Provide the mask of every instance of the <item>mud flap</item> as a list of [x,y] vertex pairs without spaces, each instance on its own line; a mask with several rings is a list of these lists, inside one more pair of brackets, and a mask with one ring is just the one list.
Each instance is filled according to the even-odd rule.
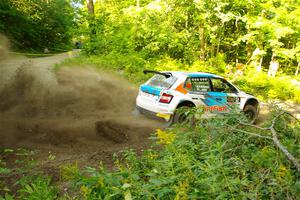
[[167,114],[157,113],[156,116],[164,119],[167,121],[169,121],[171,117],[171,114]]

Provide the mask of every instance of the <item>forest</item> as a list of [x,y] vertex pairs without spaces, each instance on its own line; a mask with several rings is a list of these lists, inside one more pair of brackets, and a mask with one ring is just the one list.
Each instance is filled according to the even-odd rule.
[[81,27],[83,37],[90,33],[86,41],[87,54],[130,54],[142,59],[147,63],[155,60],[164,62],[176,62],[183,65],[200,65],[207,62],[220,70],[227,64],[239,63],[257,65],[268,67],[272,54],[276,55],[281,65],[281,70],[286,73],[295,74],[297,65],[299,61],[299,15],[299,1],[255,1],[251,0],[241,1],[211,1],[207,0],[201,1],[188,0],[142,1],[96,1],[94,5],[89,6],[87,26]]
[[112,0],[87,1],[73,0],[2,0],[0,6],[1,17],[0,24],[0,31],[10,38],[13,47],[17,49],[31,49],[36,50],[58,46],[70,46],[72,41],[81,41],[87,54],[91,55],[113,55],[117,58],[123,55],[128,55],[139,63],[146,64],[156,62],[163,64],[168,62],[175,63],[184,67],[196,65],[203,65],[207,62],[220,70],[225,70],[226,64],[237,64],[261,65],[267,69],[273,53],[278,58],[281,72],[292,75],[296,73],[300,57],[299,41],[300,27],[300,14],[299,1],[295,0],[262,1],[258,0],[232,1],[221,0],[215,1],[205,0],[201,1],[191,0],[167,0],[163,1],[133,0],[116,1]]
[[[300,0],[82,0],[0,0],[0,73],[5,72],[1,54],[7,50],[10,58],[19,60],[15,55],[30,56],[30,60],[23,63],[16,76],[17,80],[10,90],[0,84],[0,138],[6,124],[13,123],[13,130],[23,134],[17,137],[20,141],[32,134],[35,141],[42,141],[36,147],[44,147],[36,151],[33,145],[23,150],[22,145],[3,146],[0,139],[0,200],[31,199],[196,199],[300,199],[300,128],[299,124],[300,80]],[[190,121],[167,128],[157,128],[148,121],[136,121],[146,124],[144,128],[131,122],[123,124],[126,120],[116,117],[115,122],[104,119],[120,114],[118,109],[113,109],[105,101],[118,102],[126,112],[131,109],[131,98],[135,99],[136,91],[127,88],[136,88],[151,76],[143,74],[144,69],[163,71],[197,71],[213,73],[223,76],[244,91],[254,95],[266,106],[271,108],[258,124],[249,124],[243,113],[234,110],[224,117],[213,119],[194,119],[195,115],[203,115],[202,107],[184,111]],[[31,66],[36,56],[60,60],[50,67],[58,80],[54,83],[41,63]],[[97,138],[100,130],[119,135],[120,139],[105,135],[115,143],[97,143],[94,135],[90,136],[90,131],[94,134],[96,128]],[[52,96],[51,89],[60,84],[72,84],[62,90]],[[60,152],[71,151],[73,156],[60,158],[52,152]],[[41,103],[27,94],[44,95]],[[121,99],[107,95],[108,86],[114,96],[114,88]],[[281,105],[292,105],[293,114],[283,109]],[[76,48],[76,56],[69,56],[61,60],[60,55],[71,55]],[[38,86],[45,90],[37,92],[29,87]],[[5,102],[11,99],[16,106],[9,107]],[[79,142],[88,141],[86,145],[76,149]],[[123,79],[116,79],[106,74],[115,74]],[[117,83],[107,82],[99,84],[101,80],[113,80]],[[111,114],[103,117],[102,109]],[[272,70],[272,63],[276,63],[276,70]],[[75,109],[77,104],[85,111]],[[24,105],[29,107],[17,113]],[[134,136],[140,139],[130,141]],[[22,66],[29,67],[27,72]],[[55,119],[61,123],[55,125]],[[78,136],[69,136],[74,132]],[[39,72],[34,74],[33,68]],[[15,91],[7,95],[7,91]],[[68,114],[73,117],[65,118]],[[24,101],[20,101],[20,94]]]
[[71,40],[73,36],[72,31],[75,24],[74,19],[74,9],[69,1],[59,0],[2,0],[0,3],[0,33],[4,34],[10,40],[12,48],[20,51],[42,51],[46,48],[56,51],[69,49],[71,45]]

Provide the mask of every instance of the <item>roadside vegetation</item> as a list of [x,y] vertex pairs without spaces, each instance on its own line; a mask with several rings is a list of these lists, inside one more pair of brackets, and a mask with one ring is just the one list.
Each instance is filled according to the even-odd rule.
[[[166,0],[159,1],[147,0],[67,1],[55,0],[43,1],[39,0],[29,1],[8,0],[0,3],[0,31],[8,36],[14,48],[41,52],[44,48],[63,49],[70,47],[72,36],[82,50],[80,56],[66,61],[54,68],[77,66],[92,66],[117,73],[125,77],[134,84],[140,84],[150,77],[142,73],[143,69],[201,71],[210,72],[225,76],[243,90],[253,94],[264,101],[282,100],[300,103],[300,79],[298,75],[300,64],[300,5],[299,1],[278,0],[266,1],[256,0],[234,1],[220,0],[216,1]],[[0,200],[21,199],[214,199],[298,199],[300,195],[300,128],[298,120],[274,106],[272,117],[258,126],[249,125],[243,115],[235,112],[223,118],[206,120],[193,118],[194,114],[202,115],[202,108],[186,111],[192,122],[185,124],[178,124],[170,128],[152,133],[153,146],[146,150],[140,155],[130,149],[114,154],[115,163],[113,170],[100,163],[98,167],[79,167],[75,161],[61,165],[54,173],[58,175],[52,178],[34,159],[35,151],[0,147]],[[268,75],[271,60],[278,62],[279,68],[275,76]],[[49,160],[55,159],[55,155],[49,155]]]

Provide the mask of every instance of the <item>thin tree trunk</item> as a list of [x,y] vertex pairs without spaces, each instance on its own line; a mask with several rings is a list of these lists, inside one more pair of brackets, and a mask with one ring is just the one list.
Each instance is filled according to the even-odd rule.
[[93,40],[96,34],[95,21],[94,5],[94,4],[93,0],[87,0],[88,17],[88,18],[90,33],[91,40]]
[[205,39],[204,30],[204,26],[202,22],[199,27],[199,34],[200,48],[200,52],[199,59],[202,61],[206,60],[205,59]]
[[221,38],[220,39],[221,35],[218,39],[217,50],[216,51],[216,55],[220,54],[219,53],[220,46],[220,42]]
[[298,74],[300,66],[300,62],[299,60],[295,74],[295,76],[298,76]]

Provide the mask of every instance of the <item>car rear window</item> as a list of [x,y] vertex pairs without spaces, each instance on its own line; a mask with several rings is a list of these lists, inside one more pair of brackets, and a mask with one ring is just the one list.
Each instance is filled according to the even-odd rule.
[[154,87],[163,89],[167,89],[169,88],[175,83],[176,79],[174,76],[171,76],[167,78],[165,76],[158,74],[155,75],[151,78],[147,84],[148,85]]

